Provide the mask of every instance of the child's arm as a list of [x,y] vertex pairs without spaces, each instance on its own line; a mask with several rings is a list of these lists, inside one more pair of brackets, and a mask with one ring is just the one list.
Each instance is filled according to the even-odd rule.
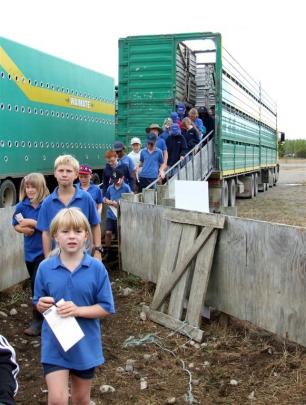
[[22,233],[27,236],[32,236],[35,231],[35,229],[31,227],[23,226],[20,224],[18,224],[14,227],[15,229],[18,233]]
[[[94,247],[100,247],[101,245],[101,231],[100,224],[98,224],[91,226],[91,227],[93,238],[93,243]],[[93,256],[98,259],[101,260],[101,252],[97,250],[94,250],[94,252]]]
[[72,301],[68,301],[66,302],[65,302],[59,307],[58,312],[62,317],[66,317],[71,316],[87,318],[92,319],[97,319],[106,317],[110,315],[110,313],[102,308],[99,304],[97,304],[89,306],[81,306],[79,307],[75,305]]
[[28,218],[23,218],[21,222],[19,224],[23,227],[27,227],[36,228],[37,222],[36,220]]
[[48,231],[42,231],[42,240],[44,256],[47,257],[51,251],[51,239]]
[[97,204],[97,210],[100,217],[101,217],[103,204],[102,203],[98,203],[100,204]]

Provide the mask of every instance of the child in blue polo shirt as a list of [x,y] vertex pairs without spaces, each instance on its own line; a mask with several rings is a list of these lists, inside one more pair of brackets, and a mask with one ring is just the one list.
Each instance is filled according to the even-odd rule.
[[92,171],[91,167],[87,165],[80,165],[79,172],[79,183],[77,183],[77,186],[83,190],[88,192],[92,197],[96,204],[98,213],[101,218],[102,206],[102,193],[100,188],[96,185],[91,183],[91,179]]
[[72,155],[62,155],[55,160],[54,167],[54,175],[58,183],[58,187],[46,198],[42,205],[38,218],[37,228],[42,232],[43,248],[45,257],[48,256],[51,250],[51,239],[49,233],[50,223],[55,216],[62,208],[73,207],[77,207],[81,209],[90,223],[93,236],[93,240],[94,246],[93,251],[96,258],[101,259],[101,239],[100,218],[97,211],[96,205],[90,194],[73,185],[74,180],[78,177],[79,163]]
[[[17,232],[24,234],[24,257],[26,266],[30,277],[31,285],[32,297],[34,293],[34,284],[36,272],[39,264],[44,259],[42,241],[42,233],[36,228],[38,216],[41,208],[42,202],[49,194],[44,176],[39,173],[31,173],[23,178],[20,185],[19,202],[16,207],[12,220],[12,224]],[[32,320],[30,326],[24,330],[24,333],[29,336],[37,336],[40,334],[42,318],[34,306],[32,314]]]
[[107,260],[109,249],[111,245],[112,235],[117,233],[117,218],[118,202],[121,197],[123,193],[131,193],[132,191],[129,185],[124,182],[124,175],[120,168],[115,168],[112,174],[112,178],[113,184],[109,186],[105,195],[103,201],[108,207],[106,215],[105,230],[105,255],[102,260]]
[[159,148],[156,147],[157,136],[155,135],[157,134],[150,132],[147,137],[147,147],[141,150],[140,159],[140,163],[136,169],[138,173],[141,166],[141,172],[139,176],[140,188],[140,192],[146,187],[160,177],[162,180],[165,176],[164,172],[165,166],[163,155],[162,152]]
[[113,298],[108,274],[103,264],[98,260],[90,256],[86,251],[91,240],[91,233],[90,224],[80,209],[74,207],[63,209],[58,213],[51,222],[50,235],[56,242],[58,247],[49,257],[40,264],[35,281],[35,290],[33,302],[42,314],[61,299],[65,301],[57,306],[57,312],[62,318],[74,316],[85,335],[69,349],[65,352],[46,321],[43,322],[42,335],[41,360],[48,389],[48,404],[68,404],[69,396],[69,375],[71,379],[71,403],[76,404],[90,404],[91,381],[96,367],[104,363],[101,338],[100,320],[115,312]]

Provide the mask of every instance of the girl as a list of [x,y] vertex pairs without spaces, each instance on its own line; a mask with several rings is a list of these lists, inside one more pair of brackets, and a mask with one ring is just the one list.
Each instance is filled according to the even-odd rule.
[[[42,235],[40,231],[36,229],[37,221],[42,202],[47,195],[49,195],[44,176],[39,173],[31,173],[23,178],[20,187],[19,203],[16,206],[12,222],[17,232],[24,234],[24,251],[25,263],[30,277],[32,297],[34,293],[34,284],[36,272],[39,264],[44,259],[42,243]],[[41,330],[42,316],[35,308],[33,308],[32,317],[32,321],[29,327],[24,330],[24,333],[29,336],[35,336],[39,335]]]
[[112,293],[107,271],[102,263],[86,253],[92,238],[90,226],[86,217],[77,207],[63,209],[57,213],[50,225],[50,237],[56,241],[58,247],[39,267],[35,283],[35,290],[33,302],[42,314],[59,300],[64,299],[64,303],[58,307],[58,314],[63,317],[75,316],[85,336],[65,353],[46,321],[43,323],[41,359],[48,389],[48,404],[57,404],[64,405],[68,404],[68,388],[69,374],[71,378],[71,392],[72,404],[90,404],[91,381],[94,376],[95,367],[105,362],[102,351],[100,324],[99,320],[115,312]]

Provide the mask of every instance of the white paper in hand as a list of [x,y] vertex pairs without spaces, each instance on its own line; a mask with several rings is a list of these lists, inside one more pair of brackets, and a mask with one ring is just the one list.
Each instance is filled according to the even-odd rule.
[[[73,346],[85,336],[83,332],[75,318],[71,316],[66,318],[60,316],[57,311],[58,308],[54,305],[42,314],[45,318],[56,337],[65,352],[69,350]],[[55,304],[59,306],[65,301],[62,299]]]
[[109,206],[109,207],[113,213],[116,217],[117,219],[118,213],[118,212],[117,208],[113,206]]
[[21,213],[17,213],[15,216],[15,220],[16,219],[18,223],[21,223],[24,218],[22,214]]

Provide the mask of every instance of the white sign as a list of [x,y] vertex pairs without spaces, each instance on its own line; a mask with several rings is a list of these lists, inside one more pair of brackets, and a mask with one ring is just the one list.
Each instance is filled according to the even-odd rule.
[[195,181],[175,180],[175,208],[183,209],[192,211],[196,211],[209,213],[209,202],[208,181]]
[[69,317],[61,317],[58,313],[58,308],[64,301],[62,298],[61,300],[44,312],[43,315],[62,347],[65,352],[67,351],[85,336],[83,332],[75,318],[71,316]]

